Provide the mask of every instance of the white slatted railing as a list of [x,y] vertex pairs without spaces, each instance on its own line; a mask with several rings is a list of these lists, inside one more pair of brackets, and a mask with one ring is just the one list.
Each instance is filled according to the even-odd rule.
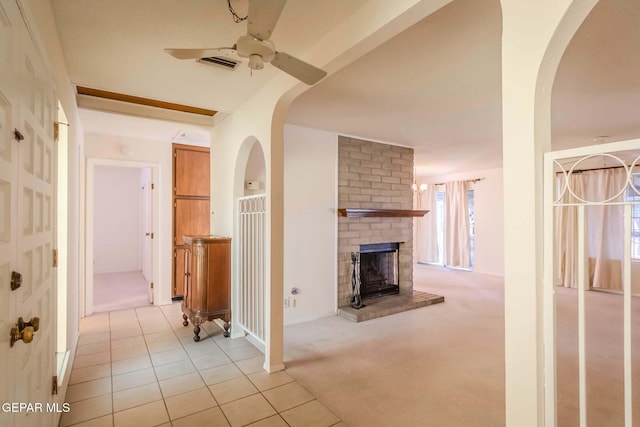
[[[564,207],[577,207],[577,252],[578,332],[578,374],[579,426],[587,427],[587,404],[586,331],[586,313],[585,296],[589,288],[588,262],[585,221],[585,210],[587,206],[620,205],[624,207],[622,276],[623,300],[623,318],[624,414],[625,427],[633,427],[632,401],[632,333],[631,304],[632,298],[631,275],[632,207],[640,201],[627,199],[623,197],[630,187],[640,196],[640,188],[634,187],[632,174],[640,162],[640,139],[546,153],[545,157],[544,240],[544,331],[545,427],[557,426],[556,309],[556,276],[554,271],[556,252],[555,239],[561,237],[556,235],[554,214]],[[624,167],[627,173],[627,181],[621,191],[608,200],[598,201],[585,200],[571,188],[569,176],[577,165],[599,156],[614,160],[616,166]],[[556,173],[564,173],[564,187],[558,196],[554,190]],[[567,202],[562,197],[567,191],[572,195],[573,201]]]
[[263,345],[265,336],[265,242],[266,196],[263,194],[238,198],[237,202],[238,228],[239,232],[238,237],[237,251],[239,290],[239,325]]

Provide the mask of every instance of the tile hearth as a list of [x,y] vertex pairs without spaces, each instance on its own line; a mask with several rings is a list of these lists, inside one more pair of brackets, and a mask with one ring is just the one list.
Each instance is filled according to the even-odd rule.
[[360,322],[390,315],[414,309],[444,302],[445,298],[442,296],[414,290],[411,295],[407,294],[394,295],[364,300],[365,307],[360,309],[355,309],[349,306],[338,307],[338,315],[354,322]]

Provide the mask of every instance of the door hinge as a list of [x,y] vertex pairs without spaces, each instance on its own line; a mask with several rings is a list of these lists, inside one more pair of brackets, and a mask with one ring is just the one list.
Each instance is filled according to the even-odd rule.
[[150,288],[153,289],[154,289],[154,284],[152,281],[150,284]]
[[53,125],[53,139],[56,143],[59,139],[59,124],[58,122],[54,122]]
[[58,266],[58,251],[57,249],[53,249],[52,258],[52,267],[57,268]]
[[177,251],[174,250],[174,258],[177,258]]
[[151,189],[154,190],[155,188],[155,187],[154,183],[151,183]]
[[53,376],[52,379],[52,395],[57,395],[58,393],[58,383],[57,376]]
[[154,234],[152,231],[150,238],[151,236],[151,239],[154,239]]
[[16,127],[14,130],[14,139],[19,142],[21,142],[23,139],[24,141],[24,136]]

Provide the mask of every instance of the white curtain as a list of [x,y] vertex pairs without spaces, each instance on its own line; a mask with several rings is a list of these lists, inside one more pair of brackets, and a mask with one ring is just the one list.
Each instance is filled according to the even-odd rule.
[[469,214],[468,207],[468,199],[465,181],[445,182],[445,240],[444,245],[445,249],[444,264],[450,266],[469,268],[470,266]]
[[[622,290],[623,226],[623,205],[612,205],[600,206],[592,205],[585,208],[585,236],[587,244],[586,250],[588,258],[590,286],[594,288]],[[559,284],[566,287],[577,287],[577,244],[578,232],[577,221],[578,207],[561,207],[556,214],[557,271],[559,275]],[[571,184],[577,196],[590,201],[601,201],[609,198],[616,194],[624,187],[627,177],[624,168],[587,171],[572,175]],[[576,202],[568,193],[563,196],[563,202]],[[623,201],[623,195],[613,201]]]
[[[556,264],[557,284],[561,285],[565,287],[577,288],[578,284],[577,271],[578,223],[577,225],[578,210],[578,206],[564,206],[556,208],[556,227]],[[573,192],[579,197],[584,198],[584,181],[581,174],[572,174],[570,177],[570,186]],[[556,198],[564,189],[565,177],[559,174],[556,178]],[[576,203],[578,200],[574,198],[568,190],[564,192],[560,201],[563,203]]]
[[[586,208],[587,237],[589,262],[589,275],[592,287],[596,288],[622,290],[622,268],[624,231],[623,230],[623,220],[624,210],[623,205],[607,205],[605,206],[590,206]],[[587,200],[603,200],[611,197],[617,193],[624,187],[627,176],[624,168],[596,170],[585,174],[585,194]],[[624,197],[620,196],[616,201],[622,201]]]
[[418,195],[419,198],[418,209],[426,210],[430,211],[426,215],[417,219],[416,224],[416,243],[417,255],[416,259],[421,262],[434,263],[439,261],[438,252],[436,218],[436,192],[435,185],[427,184],[425,191]]

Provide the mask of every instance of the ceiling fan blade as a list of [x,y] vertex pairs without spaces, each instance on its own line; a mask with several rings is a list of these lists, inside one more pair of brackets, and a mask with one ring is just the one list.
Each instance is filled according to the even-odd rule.
[[271,62],[271,64],[294,77],[309,85],[313,85],[326,76],[327,72],[292,56],[283,52],[277,52],[274,59]]
[[178,59],[196,59],[210,57],[219,55],[223,54],[228,50],[235,50],[234,48],[228,47],[221,48],[217,48],[195,49],[176,49],[168,48],[163,50]]
[[248,34],[249,34],[261,40],[266,40],[270,38],[287,0],[249,0],[248,19]]

